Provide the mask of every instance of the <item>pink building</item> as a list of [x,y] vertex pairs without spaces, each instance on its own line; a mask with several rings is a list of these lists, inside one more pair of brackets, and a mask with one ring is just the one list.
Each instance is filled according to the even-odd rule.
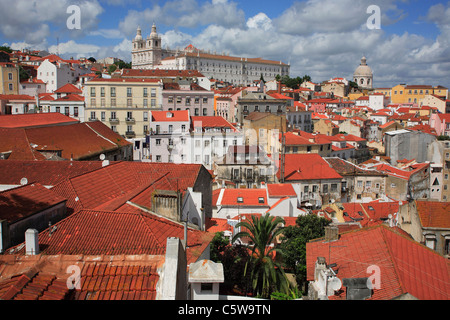
[[431,115],[430,120],[430,127],[435,129],[437,135],[443,135],[450,136],[450,113],[442,114],[435,113]]

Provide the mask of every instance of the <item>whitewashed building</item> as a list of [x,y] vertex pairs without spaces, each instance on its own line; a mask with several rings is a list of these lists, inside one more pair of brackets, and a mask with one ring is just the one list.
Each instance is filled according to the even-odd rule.
[[154,23],[150,34],[145,40],[142,35],[142,30],[138,27],[136,35],[132,42],[132,65],[134,69],[152,69],[156,68],[160,69],[179,70],[197,70],[207,77],[220,81],[228,82],[237,85],[250,85],[262,77],[267,80],[273,79],[278,75],[282,76],[289,75],[290,69],[290,65],[279,61],[266,60],[261,58],[256,58],[234,57],[227,54],[200,50],[191,45],[181,50],[163,49],[162,40],[157,31]]

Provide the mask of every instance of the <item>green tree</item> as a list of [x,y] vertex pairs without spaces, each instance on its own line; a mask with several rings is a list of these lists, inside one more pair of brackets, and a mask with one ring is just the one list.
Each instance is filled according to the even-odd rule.
[[0,46],[0,51],[4,51],[8,53],[12,53],[14,51],[8,46]]
[[238,239],[247,238],[249,244],[250,256],[246,264],[244,272],[244,277],[250,269],[250,278],[252,282],[252,289],[255,294],[264,298],[269,298],[271,293],[276,291],[288,293],[289,287],[289,282],[280,263],[275,260],[275,254],[280,251],[273,244],[276,237],[284,230],[278,226],[285,221],[280,217],[273,217],[268,214],[261,217],[251,216],[251,221],[242,221],[237,224],[235,228],[241,228],[241,231],[234,236],[232,242],[234,242]]
[[224,272],[224,284],[220,286],[221,290],[225,294],[245,294],[250,290],[251,286],[249,276],[244,277],[243,275],[249,255],[247,248],[241,245],[231,245],[229,239],[224,236],[223,232],[217,232],[211,243],[210,252],[211,257],[210,259],[215,262],[219,262],[223,264]]
[[313,239],[323,237],[325,233],[325,226],[329,225],[330,221],[324,218],[319,217],[315,215],[307,215],[305,216],[299,216],[296,221],[296,225],[284,228],[282,234],[282,242],[280,246],[283,254],[283,260],[287,269],[295,274],[297,283],[302,288],[306,283],[306,243]]
[[117,67],[117,65],[113,64],[109,66],[108,69],[109,74],[111,74],[116,71]]

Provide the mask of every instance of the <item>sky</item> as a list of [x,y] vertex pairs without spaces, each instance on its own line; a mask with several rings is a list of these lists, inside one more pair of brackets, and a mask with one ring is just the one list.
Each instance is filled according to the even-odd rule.
[[[375,87],[390,87],[401,83],[439,85],[450,88],[450,1],[418,0],[307,0],[300,1],[234,0],[56,0],[0,0],[0,43],[18,49],[46,50],[66,58],[93,57],[98,59],[106,57],[117,57],[131,62],[131,42],[139,25],[145,38],[151,33],[151,24],[156,23],[164,47],[183,48],[192,43],[196,48],[243,57],[260,57],[291,64],[291,77],[308,75],[318,82],[341,76],[350,80],[363,55],[367,57],[367,63],[373,70]],[[379,20],[376,11],[368,10],[374,6],[379,8]],[[72,10],[73,6],[79,9],[79,14]]]

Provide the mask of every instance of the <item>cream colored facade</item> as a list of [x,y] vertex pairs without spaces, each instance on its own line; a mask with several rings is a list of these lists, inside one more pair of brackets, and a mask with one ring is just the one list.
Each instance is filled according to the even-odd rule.
[[11,94],[19,94],[19,68],[13,63],[6,62],[4,63],[0,63],[0,94],[10,95]]
[[121,135],[128,139],[135,139],[144,138],[149,130],[149,118],[151,115],[150,111],[162,109],[162,96],[163,84],[160,79],[120,79],[93,79],[85,84],[86,110],[85,115],[86,121],[99,120]]

